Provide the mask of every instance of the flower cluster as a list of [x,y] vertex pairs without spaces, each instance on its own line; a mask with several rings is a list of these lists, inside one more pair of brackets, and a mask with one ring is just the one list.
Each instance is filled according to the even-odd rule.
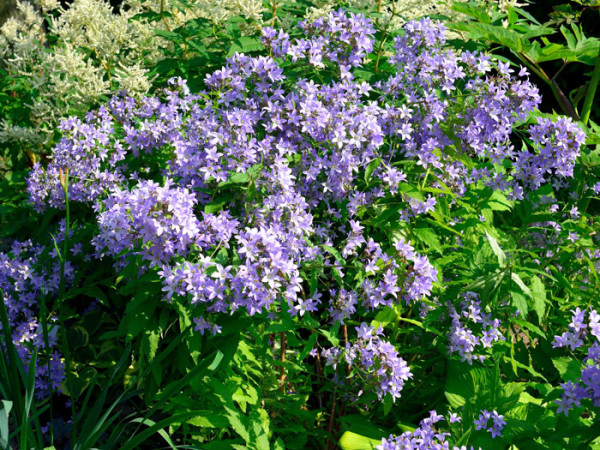
[[[487,314],[482,311],[479,295],[473,292],[466,292],[464,295],[464,300],[459,306],[459,311],[449,303],[448,307],[451,324],[448,347],[448,353],[458,352],[461,357],[462,361],[466,361],[471,365],[473,360],[483,361],[486,355],[480,354],[476,354],[477,347],[490,348],[494,342],[505,339],[500,330],[500,319],[492,319],[491,314]],[[475,332],[469,327],[478,324],[480,325],[480,332]]]
[[334,348],[323,351],[327,365],[336,366],[343,358],[352,371],[350,382],[353,376],[361,379],[361,383],[374,389],[381,400],[388,393],[394,401],[401,396],[401,392],[405,383],[412,375],[406,361],[399,356],[397,351],[391,343],[382,339],[383,332],[381,328],[376,329],[362,322],[361,327],[356,327],[357,339],[353,344],[347,343],[345,349]]
[[[0,59],[4,68],[14,77],[19,77],[37,93],[31,105],[27,105],[34,128],[25,134],[23,127],[4,122],[0,130],[0,140],[23,140],[27,143],[50,140],[57,124],[76,109],[86,109],[106,93],[126,89],[132,94],[145,92],[151,87],[144,62],[155,61],[160,55],[153,29],[145,19],[133,18],[143,10],[126,2],[118,13],[114,12],[109,2],[102,0],[75,0],[66,10],[56,0],[41,0],[37,2],[17,2],[20,14],[8,20],[0,30]],[[40,9],[35,7],[30,3],[39,3]],[[49,42],[52,50],[47,49]]]
[[575,350],[584,345],[586,336],[588,334],[587,330],[589,327],[589,333],[598,340],[600,340],[600,316],[595,310],[591,309],[588,316],[588,322],[586,325],[585,321],[586,309],[583,310],[578,307],[572,312],[572,319],[569,325],[570,331],[564,332],[561,336],[556,336],[552,346],[556,348],[565,347],[570,347],[571,350]]
[[[492,438],[498,437],[502,436],[502,431],[506,423],[503,415],[498,414],[496,410],[492,410],[491,412],[486,410],[482,410],[477,418],[474,422],[477,430],[485,430],[491,433]],[[489,424],[489,419],[493,420],[491,426]]]
[[[9,253],[0,253],[0,293],[8,314],[9,324],[12,331],[12,340],[18,353],[26,368],[29,366],[34,349],[38,349],[39,353],[36,366],[35,394],[40,398],[47,396],[51,390],[58,391],[64,378],[64,363],[57,349],[58,329],[55,318],[51,319],[47,325],[47,336],[44,337],[40,315],[39,303],[41,296],[51,296],[58,291],[60,279],[57,259],[53,260],[53,267],[43,267],[41,261],[48,257],[45,247],[35,245],[30,241],[21,242],[15,241]],[[66,280],[70,282],[74,277],[74,267],[67,262],[65,269]]]
[[[382,443],[375,448],[378,450],[392,450],[415,449],[433,449],[438,450],[449,449],[448,437],[450,437],[450,433],[436,430],[436,425],[445,418],[433,409],[428,417],[422,420],[417,428],[413,431],[407,431],[397,436],[391,435],[387,438],[382,439]],[[459,450],[459,447],[453,447],[454,450]]]
[[538,118],[538,124],[530,128],[531,138],[538,151],[537,153],[527,150],[520,152],[515,163],[515,176],[534,190],[538,188],[547,181],[547,177],[572,177],[574,165],[581,146],[585,141],[585,134],[569,117],[560,117],[554,120]]
[[372,22],[361,15],[352,14],[348,17],[347,13],[340,9],[336,12],[331,12],[325,17],[320,17],[311,22],[306,21],[300,22],[299,26],[303,29],[306,37],[290,42],[289,36],[281,32],[277,33],[273,28],[265,28],[263,32],[264,36],[263,43],[272,49],[275,56],[288,56],[294,62],[305,59],[311,66],[318,68],[324,68],[327,61],[337,65],[340,71],[348,77],[352,77],[348,72],[351,67],[359,67],[363,60],[373,49],[373,38],[375,31]]
[[[524,188],[536,189],[549,180],[542,177],[535,183],[530,182],[531,174],[551,172],[559,179],[572,176],[572,164],[583,143],[583,134],[577,126],[565,118],[557,121],[543,120],[537,125],[531,126],[529,130],[538,146],[543,147],[543,155],[535,158],[514,150],[510,137],[514,126],[536,108],[542,100],[537,89],[528,79],[527,70],[521,69],[516,77],[508,64],[491,60],[488,56],[470,52],[459,54],[445,47],[444,26],[426,19],[419,22],[408,23],[405,28],[407,32],[395,40],[396,54],[389,59],[398,69],[396,74],[379,84],[384,94],[393,99],[403,99],[402,106],[396,109],[388,108],[388,114],[393,113],[392,132],[402,139],[401,147],[407,156],[417,159],[420,166],[438,169],[443,181],[450,181],[458,193],[464,191],[464,186],[482,180],[494,188],[509,192],[511,198],[522,199]],[[465,167],[455,161],[455,139],[460,141],[460,151],[484,161],[508,164],[510,168],[507,172],[490,170],[489,166],[467,171]],[[564,142],[559,137],[560,144],[555,144],[557,135],[565,136]]]
[[172,259],[175,255],[184,256],[189,252],[190,247],[200,235],[200,223],[194,213],[193,208],[196,203],[196,197],[185,189],[174,187],[169,179],[163,187],[151,181],[141,180],[135,188],[129,191],[116,188],[103,203],[102,210],[98,216],[99,235],[92,241],[99,255],[121,256],[127,251],[140,249],[143,259],[150,261],[152,266],[164,263]]
[[600,407],[600,316],[595,309],[590,309],[587,324],[585,319],[586,311],[577,308],[573,312],[568,331],[559,336],[555,336],[553,347],[568,347],[573,351],[584,345],[588,334],[595,338],[593,344],[587,348],[587,353],[583,359],[583,366],[580,378],[575,381],[570,380],[560,385],[563,390],[561,398],[555,401],[559,406],[557,411],[567,415],[572,408],[581,406],[581,400],[590,399],[595,407]]
[[74,117],[62,122],[61,127],[63,137],[53,150],[52,160],[45,168],[38,162],[30,173],[28,179],[28,191],[35,210],[43,211],[48,207],[65,208],[65,195],[60,179],[60,172],[69,172],[68,201],[90,202],[106,196],[112,187],[121,185],[125,179],[119,164],[125,157],[125,152],[120,142],[113,142],[114,125],[108,109],[101,108],[93,113],[89,113],[84,122]]

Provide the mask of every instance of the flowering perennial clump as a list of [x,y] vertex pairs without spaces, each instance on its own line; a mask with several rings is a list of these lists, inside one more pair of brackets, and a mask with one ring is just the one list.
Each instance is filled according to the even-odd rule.
[[[55,316],[50,319],[47,337],[43,336],[39,302],[40,296],[51,296],[56,294],[59,288],[60,278],[58,267],[58,260],[54,254],[53,267],[44,267],[42,263],[45,259],[43,253],[49,254],[43,246],[34,245],[30,240],[24,242],[14,241],[9,253],[0,253],[0,293],[7,311],[9,323],[12,333],[12,339],[18,353],[26,368],[30,365],[34,348],[47,355],[47,359],[38,356],[36,363],[35,386],[36,396],[40,398],[48,396],[51,390],[60,390],[64,375],[64,363],[57,349],[58,333]],[[72,282],[76,270],[69,262],[65,267],[65,277],[68,282]],[[64,230],[57,237],[59,242],[64,238]]]
[[[78,109],[86,109],[97,102],[102,95],[122,89],[128,90],[131,94],[147,92],[150,88],[147,65],[160,57],[160,47],[154,39],[154,30],[146,19],[133,18],[144,10],[126,1],[119,12],[115,12],[109,3],[103,0],[76,0],[66,10],[56,0],[41,0],[33,2],[17,2],[20,14],[8,20],[0,29],[0,54],[1,66],[13,77],[20,79],[37,91],[29,107],[31,127],[24,127],[3,121],[0,125],[0,142],[21,141],[26,144],[50,142],[57,124]],[[53,45],[51,52],[46,48],[49,42]]]
[[[435,210],[436,198],[418,199],[400,189],[407,175],[394,165],[398,157],[409,158],[451,185],[455,195],[462,195],[467,185],[483,181],[510,192],[513,197],[522,197],[523,188],[542,185],[545,172],[557,177],[570,177],[572,161],[582,142],[581,133],[572,123],[544,121],[530,129],[534,143],[542,147],[540,157],[529,157],[527,165],[511,148],[511,128],[539,103],[539,96],[524,70],[515,78],[508,66],[475,53],[457,53],[444,48],[443,26],[430,20],[409,23],[395,43],[396,54],[389,59],[398,69],[390,78],[373,85],[355,79],[350,69],[359,66],[373,47],[373,27],[367,19],[340,11],[301,26],[306,37],[294,40],[267,27],[263,39],[275,56],[293,63],[305,60],[316,68],[337,67],[338,78],[324,85],[301,79],[289,91],[283,71],[274,58],[234,55],[223,68],[206,77],[207,91],[192,95],[183,80],[171,80],[171,87],[155,97],[117,97],[84,120],[70,119],[62,124],[63,136],[46,167],[38,163],[29,178],[29,191],[35,208],[64,207],[64,194],[58,178],[59,170],[70,170],[69,200],[92,204],[97,213],[100,232],[94,242],[98,257],[141,253],[143,258],[160,267],[166,297],[185,296],[198,310],[204,328],[211,326],[209,315],[245,308],[250,315],[278,309],[277,300],[283,296],[292,315],[316,311],[327,302],[330,321],[344,323],[360,309],[375,310],[399,302],[416,302],[430,296],[438,275],[435,267],[403,238],[396,238],[393,250],[365,235],[364,213],[395,197],[404,203],[397,217],[406,221]],[[463,359],[472,362],[476,345],[487,347],[500,338],[497,320],[483,314],[476,299],[461,313],[449,307],[454,331],[450,334],[449,351],[458,351]],[[348,351],[348,361],[368,370],[373,363],[360,357],[364,348],[381,351],[379,373],[402,373],[376,389],[398,397],[409,368],[394,368],[398,357],[377,334],[372,339],[360,338]],[[344,277],[343,265],[353,259],[363,271],[362,281],[355,287],[329,288],[327,292],[305,292],[300,271],[308,261],[321,261],[323,269]],[[474,155],[484,163],[484,169],[472,169],[451,160],[456,151]],[[247,187],[208,213],[216,193],[237,186]],[[483,326],[484,337],[480,338],[463,325],[464,319]],[[486,162],[515,164],[514,170],[495,172]],[[366,184],[357,172],[371,164],[373,182]],[[339,218],[340,205],[349,217],[348,226],[332,226]],[[162,184],[142,179],[158,172],[169,178]],[[381,102],[366,99],[375,89],[382,92]],[[197,207],[205,207],[204,218],[197,217]],[[455,96],[460,84],[464,84],[464,96]],[[328,252],[341,243],[340,254]],[[535,173],[539,182],[530,183]]]
[[[367,18],[340,10],[299,25],[299,37],[267,26],[261,39],[269,55],[232,54],[223,67],[206,76],[203,88],[196,92],[182,78],[174,78],[151,96],[122,92],[82,119],[70,118],[61,123],[62,137],[47,160],[36,162],[27,179],[27,190],[36,212],[74,208],[92,218],[88,259],[107,261],[120,273],[115,284],[137,282],[128,278],[134,272],[153,281],[134,301],[160,303],[161,313],[143,319],[161,329],[145,332],[140,358],[129,371],[153,358],[164,336],[177,327],[193,334],[187,348],[196,358],[199,347],[222,339],[229,346],[233,319],[260,323],[244,343],[218,350],[211,372],[226,357],[261,365],[248,348],[265,341],[277,347],[280,391],[295,395],[301,383],[285,375],[310,355],[317,383],[334,379],[333,402],[338,394],[349,411],[356,407],[368,411],[378,401],[390,405],[403,396],[414,378],[438,367],[422,367],[416,356],[432,349],[467,370],[491,371],[488,353],[510,361],[515,374],[525,366],[505,340],[519,312],[503,300],[505,293],[534,297],[537,317],[544,317],[547,300],[542,282],[531,274],[528,287],[514,270],[513,253],[532,251],[533,245],[550,238],[543,233],[520,236],[526,249],[505,250],[492,240],[493,210],[510,210],[510,203],[544,194],[532,213],[524,207],[520,218],[536,213],[535,224],[561,227],[536,210],[539,205],[556,214],[558,191],[571,178],[586,135],[569,119],[544,117],[528,122],[542,100],[525,69],[518,70],[485,54],[447,48],[444,25],[430,19],[409,22],[389,47],[395,50],[386,60],[387,69],[368,81],[359,70],[374,52],[375,27]],[[35,295],[57,293],[56,273],[40,267],[34,256],[45,250],[19,243],[9,254],[0,253],[0,283],[24,362],[40,342]],[[415,431],[384,439],[378,448],[450,448],[455,430],[470,423],[501,440],[505,416],[478,407],[468,421],[451,411],[445,432],[437,429],[444,418],[433,410]],[[595,342],[588,350],[580,379],[562,384],[564,395],[557,403],[564,414],[587,398],[600,405],[598,382],[600,348]],[[462,283],[476,272],[467,260],[453,273],[446,268],[464,242],[477,239],[464,230],[485,230],[488,238],[472,256],[477,262],[493,260],[493,275]],[[590,309],[587,325],[584,311],[577,309],[567,332],[555,338],[554,347],[582,348],[588,335],[600,338],[600,316]],[[64,366],[56,352],[54,374],[44,374],[47,388],[57,389]],[[257,404],[258,383],[244,395],[244,408]],[[573,222],[583,214],[574,205],[564,210]],[[452,411],[471,400],[454,394]],[[448,231],[450,238],[440,241],[433,226]],[[74,281],[73,267],[66,262],[67,282]],[[412,335],[404,325],[418,326],[424,333]],[[574,230],[560,242],[580,240]],[[490,192],[488,199],[473,199],[473,193]],[[431,254],[444,254],[445,265],[431,258]],[[416,350],[407,358],[406,347],[414,342]],[[442,285],[450,286],[451,295],[443,298]],[[180,315],[173,325],[166,319],[171,313]],[[552,274],[528,265],[530,273]],[[232,383],[236,402],[243,396]],[[581,258],[597,254],[582,248]],[[229,419],[240,422],[226,405]],[[541,336],[543,327],[530,328]]]

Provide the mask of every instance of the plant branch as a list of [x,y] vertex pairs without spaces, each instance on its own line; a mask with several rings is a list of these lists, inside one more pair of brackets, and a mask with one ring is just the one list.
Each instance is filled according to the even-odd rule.
[[579,116],[572,104],[556,82],[555,78],[560,72],[562,68],[552,78],[548,76],[538,63],[524,53],[518,52],[516,54],[522,62],[545,82],[549,85],[556,99],[560,105],[564,113],[576,120],[579,120]]
[[65,268],[69,246],[70,220],[70,213],[68,192],[69,178],[69,173],[67,168],[64,172],[59,168],[59,178],[65,197],[65,207],[66,217],[64,238],[62,255],[60,255],[60,276],[58,302],[58,314],[60,331],[65,359],[65,370],[67,386],[70,396],[73,425],[72,431],[73,435],[73,442],[77,442],[77,417],[75,410],[76,396],[73,387],[71,372],[71,359],[68,344],[67,331],[65,326],[63,302],[64,303],[66,287],[65,272]]
[[160,5],[160,15],[161,19],[164,24],[167,31],[171,32],[171,29],[169,25],[164,16],[164,8],[165,4],[164,0],[161,0]]
[[587,125],[590,116],[591,110],[598,85],[600,81],[600,55],[596,58],[596,62],[590,83],[587,90],[582,110],[581,119],[584,125]]
[[337,385],[335,385],[334,388],[333,392],[329,423],[327,433],[328,435],[325,446],[325,449],[328,450],[330,446],[331,436],[331,434],[333,427],[335,416],[335,406],[337,390]]
[[286,337],[285,332],[281,332],[280,339],[280,364],[281,362],[279,379],[280,383],[280,390],[284,391],[285,371],[283,364],[285,361],[286,339]]

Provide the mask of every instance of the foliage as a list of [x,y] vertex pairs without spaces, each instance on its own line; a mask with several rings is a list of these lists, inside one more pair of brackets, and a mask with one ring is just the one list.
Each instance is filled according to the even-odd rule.
[[[469,16],[469,21],[452,25],[453,29],[464,32],[467,37],[487,44],[496,44],[511,52],[518,60],[549,86],[562,112],[577,120],[581,119],[584,125],[588,125],[598,83],[600,79],[600,68],[598,56],[600,55],[600,36],[591,36],[579,21],[581,11],[575,12],[570,5],[555,8],[554,19],[543,25],[525,10],[518,8],[510,9],[507,14],[489,12],[473,4],[465,4],[455,3],[454,9]],[[559,75],[570,72],[564,69],[573,65],[582,65],[574,71],[584,71],[591,75],[582,85],[571,84],[568,80],[578,80],[572,73],[562,77],[567,83],[566,88],[561,86]],[[598,125],[591,121],[590,133],[596,135],[599,130]],[[556,69],[548,64],[549,62],[562,62]],[[594,7],[594,2],[583,2],[588,9]],[[594,67],[592,71],[588,72],[586,66]],[[549,72],[550,67],[555,73]]]

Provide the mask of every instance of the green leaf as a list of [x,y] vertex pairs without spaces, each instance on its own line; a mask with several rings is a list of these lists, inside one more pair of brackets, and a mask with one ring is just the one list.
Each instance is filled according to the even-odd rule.
[[545,287],[543,283],[539,277],[533,275],[532,280],[532,286],[531,290],[534,303],[534,309],[539,319],[540,324],[545,314],[546,308],[547,299]]
[[[163,438],[172,449],[176,449],[176,447],[174,443],[164,429],[162,429],[158,428],[156,432]],[[130,422],[133,423],[138,423],[149,426],[149,427],[156,426],[155,422],[149,419],[145,418],[135,418]]]
[[[123,450],[132,450],[136,448],[141,448],[140,444],[160,430],[169,426],[175,423],[182,423],[198,415],[198,411],[185,411],[180,413],[176,413],[165,419],[150,426],[145,430],[127,440],[120,448]],[[118,414],[113,415],[118,417]]]
[[391,411],[394,404],[394,402],[391,396],[392,395],[386,394],[384,398],[384,416],[387,416]]
[[272,324],[267,328],[266,333],[274,333],[294,330],[296,327],[296,323],[292,320],[288,318],[284,317],[279,321]]
[[339,441],[339,445],[342,450],[364,450],[373,449],[377,446],[381,444],[381,440],[375,440],[352,432],[346,431],[342,436]]
[[511,279],[517,284],[524,294],[530,297],[532,295],[530,290],[525,284],[517,273],[513,272],[511,274]]
[[211,364],[207,367],[208,370],[213,371],[217,368],[223,359],[224,355],[221,351],[217,351],[215,355],[215,357]]
[[176,32],[155,29],[155,34],[160,37],[162,37],[170,41],[178,43],[182,43],[186,41],[185,40],[184,37],[180,34]]
[[234,40],[233,44],[230,49],[227,56],[231,56],[235,53],[246,53],[264,50],[264,46],[263,45],[260,38],[256,37],[245,36]]
[[155,329],[149,329],[145,331],[142,340],[142,345],[149,362],[153,360],[156,354],[158,348],[158,344],[160,339],[160,334],[159,330]]
[[344,264],[344,260],[343,258],[338,250],[332,247],[326,245],[322,245],[323,248],[332,255],[334,256],[338,263],[343,264]]
[[567,44],[569,48],[574,50],[576,48],[577,44],[577,40],[573,33],[566,27],[563,25],[561,25],[560,30],[564,37],[567,42]]
[[428,228],[416,228],[411,231],[416,235],[418,239],[425,243],[429,247],[434,249],[442,253],[442,246],[438,237],[436,233],[432,229],[427,227]]
[[339,322],[336,322],[333,327],[329,330],[325,329],[318,329],[319,333],[323,335],[334,347],[338,347],[340,339],[336,336],[340,326]]
[[492,25],[488,23],[474,23],[473,22],[466,24],[456,24],[451,27],[457,29],[464,31],[468,31],[471,37],[475,39],[496,43],[508,48],[516,52],[522,53],[528,51],[531,47],[532,44],[526,39],[525,39],[514,30],[508,30],[501,26]]
[[582,366],[580,362],[570,357],[559,357],[551,359],[555,368],[557,369],[564,381],[574,381],[578,379],[581,375],[581,368]]
[[316,343],[318,337],[318,333],[312,333],[309,338],[305,342],[303,350],[299,353],[298,358],[300,360],[302,360],[308,356],[308,355],[313,349]]
[[454,2],[451,7],[452,10],[474,18],[478,21],[482,23],[490,23],[491,21],[490,17],[486,9],[469,3],[462,3]]
[[536,377],[538,377],[547,382],[546,378],[532,367],[524,364],[513,358],[512,359],[506,356],[503,357],[504,361],[505,361],[510,363],[517,367],[522,369],[528,372],[532,375]]
[[529,309],[527,300],[525,296],[519,293],[515,292],[510,292],[511,300],[512,305],[516,307],[523,318],[527,316]]
[[444,392],[445,396],[448,401],[449,405],[453,408],[458,408],[463,406],[467,403],[464,397],[458,394],[448,392]]
[[546,339],[546,335],[540,328],[529,322],[521,319],[515,318],[511,320],[514,324],[518,325],[523,328],[527,329],[534,332],[544,339]]
[[513,206],[513,202],[509,201],[504,194],[499,191],[494,191],[491,196],[486,203],[489,208],[493,211],[507,211],[512,210]]
[[490,246],[493,252],[497,256],[498,262],[501,267],[505,267],[507,259],[505,254],[499,245],[496,239],[486,230],[486,235]]
[[248,443],[250,442],[250,432],[248,428],[247,419],[246,417],[236,410],[226,406],[224,406],[227,413],[227,417],[232,428],[237,433]]
[[9,433],[9,418],[13,403],[7,400],[1,400],[2,406],[0,410],[0,447],[4,448],[8,447]]
[[366,184],[367,183],[368,184],[375,169],[379,166],[381,162],[381,158],[376,158],[368,164],[365,170],[365,174],[364,179]]
[[229,424],[227,418],[221,415],[210,411],[206,411],[205,414],[199,415],[195,417],[188,419],[186,423],[196,426],[200,427],[209,428],[227,428]]

